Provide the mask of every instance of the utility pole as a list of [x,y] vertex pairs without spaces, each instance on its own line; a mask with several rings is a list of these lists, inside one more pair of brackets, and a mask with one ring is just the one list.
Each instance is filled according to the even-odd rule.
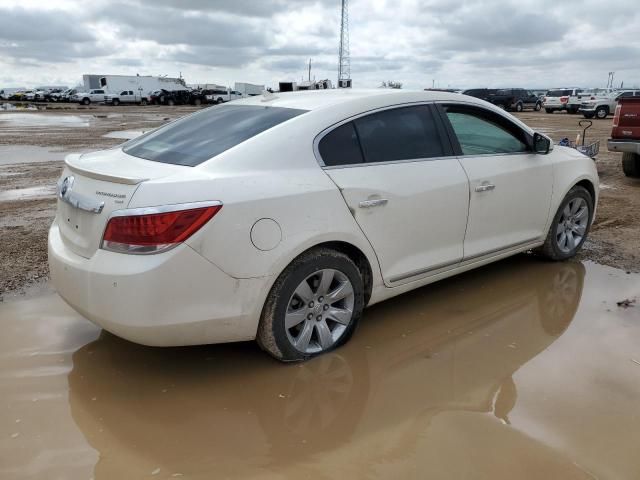
[[308,70],[308,80],[310,83],[311,79],[311,63],[312,59],[310,57],[309,61]]
[[340,32],[339,55],[338,88],[349,88],[352,86],[352,82],[350,72],[350,60],[349,37],[348,0],[341,0],[341,21]]

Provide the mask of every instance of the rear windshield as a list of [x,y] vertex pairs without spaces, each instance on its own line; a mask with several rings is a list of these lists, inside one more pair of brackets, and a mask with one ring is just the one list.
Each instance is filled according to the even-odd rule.
[[266,130],[306,112],[305,110],[263,106],[222,105],[208,108],[167,125],[153,132],[126,143],[123,149],[126,154],[149,160],[179,165],[195,166],[233,147]]
[[570,96],[572,91],[570,90],[551,90],[547,92],[546,96],[549,97],[555,97]]

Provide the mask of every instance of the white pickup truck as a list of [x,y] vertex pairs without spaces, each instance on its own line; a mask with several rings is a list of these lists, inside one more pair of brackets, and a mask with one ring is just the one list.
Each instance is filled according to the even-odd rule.
[[104,89],[92,89],[87,92],[78,92],[70,98],[70,101],[80,103],[84,105],[88,105],[92,103],[100,103],[104,102],[106,93]]
[[211,103],[218,104],[242,98],[243,96],[241,93],[233,90],[217,89],[210,89],[208,90],[204,90],[203,92],[206,103]]
[[136,104],[147,105],[148,101],[148,97],[141,95],[130,90],[126,90],[116,94],[111,94],[105,95],[104,100],[106,104],[110,104],[114,106],[121,104]]
[[598,119],[605,119],[609,114],[614,114],[617,105],[620,98],[625,98],[637,96],[640,96],[640,90],[619,90],[603,95],[597,95],[584,98],[580,106],[580,113],[582,113],[585,118],[593,118],[594,116]]

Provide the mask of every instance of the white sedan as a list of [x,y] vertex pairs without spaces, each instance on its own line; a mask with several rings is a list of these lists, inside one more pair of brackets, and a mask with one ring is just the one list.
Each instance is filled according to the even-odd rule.
[[335,348],[350,338],[365,307],[427,284],[523,251],[534,250],[555,261],[573,257],[584,243],[596,209],[599,181],[593,161],[575,150],[556,145],[509,114],[485,102],[459,94],[389,90],[342,90],[268,94],[202,110],[110,150],[67,157],[58,188],[58,211],[48,237],[51,276],[59,294],[87,319],[117,335],[145,345],[169,346],[256,340],[264,350],[280,360],[301,360]]

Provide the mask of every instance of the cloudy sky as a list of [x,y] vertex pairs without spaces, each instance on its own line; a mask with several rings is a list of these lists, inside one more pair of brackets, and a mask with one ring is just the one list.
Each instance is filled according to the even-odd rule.
[[[230,85],[238,81],[276,86],[280,80],[300,80],[306,73],[306,63],[312,57],[314,77],[336,79],[340,13],[340,0],[125,0],[121,1],[25,0],[0,0],[0,87],[80,83],[82,73],[159,75],[179,76],[180,71],[188,83],[214,83]],[[542,88],[553,86],[605,86],[609,71],[615,71],[616,85],[640,86],[640,11],[637,0],[501,0],[350,0],[350,36],[352,76],[355,87],[378,87],[383,80],[401,81],[406,88],[444,87],[515,86]]]

